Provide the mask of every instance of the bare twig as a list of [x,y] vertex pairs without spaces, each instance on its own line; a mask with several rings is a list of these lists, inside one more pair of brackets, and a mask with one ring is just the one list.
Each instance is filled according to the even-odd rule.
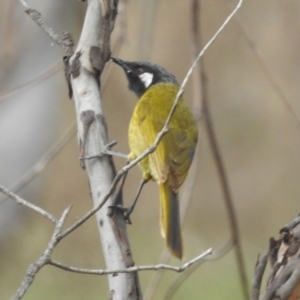
[[114,140],[113,140],[106,145],[104,149],[99,152],[98,154],[85,156],[86,157],[79,157],[80,160],[84,160],[96,158],[102,157],[108,155],[116,156],[121,157],[127,159],[128,157],[128,155],[120,152],[114,151],[111,150],[112,147],[118,143]]
[[152,265],[146,266],[140,266],[130,267],[125,269],[109,270],[100,270],[84,269],[71,266],[68,266],[52,260],[51,259],[48,263],[51,265],[55,266],[64,270],[74,272],[87,274],[100,275],[113,274],[124,273],[128,273],[141,271],[145,271],[154,270],[154,271],[162,269],[178,272],[180,272],[179,273],[184,271],[188,268],[196,263],[198,263],[204,259],[212,253],[212,249],[208,249],[208,250],[185,263],[181,266],[180,267],[176,267],[171,265],[163,264]]
[[18,300],[22,298],[32,283],[34,279],[35,276],[39,270],[51,260],[51,256],[57,243],[58,243],[58,237],[60,233],[65,220],[70,211],[71,207],[68,207],[63,213],[60,219],[55,221],[56,225],[52,236],[50,240],[46,249],[39,259],[32,264],[30,265],[24,278],[21,285],[11,299],[14,300]]
[[61,70],[63,66],[62,62],[59,62],[41,74],[38,75],[32,79],[20,85],[8,90],[4,91],[0,94],[0,101],[2,101],[18,93],[20,93],[36,84],[37,84],[48,78],[56,73]]
[[180,287],[190,276],[194,271],[196,271],[201,264],[208,260],[216,260],[220,258],[226,254],[233,246],[233,242],[234,241],[230,240],[221,248],[217,251],[212,252],[212,254],[204,259],[195,264],[185,272],[183,273],[178,277],[174,281],[168,289],[163,299],[169,300],[173,297],[175,293]]
[[57,44],[61,47],[68,56],[73,54],[73,41],[70,35],[70,34],[65,32],[62,37],[55,33],[53,29],[47,24],[45,22],[41,17],[41,13],[34,9],[30,8],[26,1],[24,0],[19,0],[23,6],[24,10],[39,27]]
[[10,191],[4,187],[0,185],[0,192],[15,200],[18,204],[21,204],[37,212],[42,215],[49,220],[54,223],[57,222],[56,218],[48,212],[37,206],[21,198],[17,195]]

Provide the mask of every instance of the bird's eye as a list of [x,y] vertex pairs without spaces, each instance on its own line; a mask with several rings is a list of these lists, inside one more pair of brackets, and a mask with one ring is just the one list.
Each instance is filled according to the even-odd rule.
[[139,75],[143,74],[144,72],[145,71],[141,68],[139,68],[136,70],[136,74]]

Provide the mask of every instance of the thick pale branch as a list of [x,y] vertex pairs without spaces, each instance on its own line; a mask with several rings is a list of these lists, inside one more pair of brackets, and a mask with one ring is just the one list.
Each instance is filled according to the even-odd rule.
[[[82,30],[75,54],[65,60],[67,75],[72,89],[76,112],[79,143],[81,157],[88,157],[103,150],[109,142],[107,132],[106,123],[102,107],[100,89],[101,85],[99,78],[103,71],[105,64],[110,57],[110,36],[113,29],[117,10],[118,0],[89,0]],[[115,190],[121,177],[114,181],[116,171],[111,156],[106,156],[89,159],[81,160],[82,167],[86,169],[89,181],[94,208],[79,221],[59,236],[60,240],[83,223],[95,213],[107,269],[119,269],[129,267],[134,264],[127,236],[125,220],[122,213],[118,211],[110,211],[108,207],[115,204],[115,198],[118,205],[122,203],[122,193]],[[113,294],[113,299],[141,299],[141,294],[137,272],[118,276],[108,276],[110,294]],[[112,181],[115,183],[112,188]]]

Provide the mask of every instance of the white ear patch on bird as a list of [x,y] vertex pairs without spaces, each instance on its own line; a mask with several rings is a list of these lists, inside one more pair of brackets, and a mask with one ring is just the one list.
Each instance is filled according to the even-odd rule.
[[151,73],[146,72],[141,74],[140,73],[139,77],[144,84],[145,86],[145,88],[147,88],[151,85],[153,78],[153,74]]

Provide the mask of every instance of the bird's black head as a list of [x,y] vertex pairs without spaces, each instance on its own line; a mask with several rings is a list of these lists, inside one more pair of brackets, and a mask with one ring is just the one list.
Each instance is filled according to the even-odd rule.
[[138,98],[150,87],[159,83],[165,82],[169,83],[178,84],[175,76],[162,67],[153,63],[141,61],[135,62],[131,62],[122,60],[118,58],[113,58],[112,56],[111,60],[117,64],[122,67],[125,72],[129,82],[129,89],[136,93]]

